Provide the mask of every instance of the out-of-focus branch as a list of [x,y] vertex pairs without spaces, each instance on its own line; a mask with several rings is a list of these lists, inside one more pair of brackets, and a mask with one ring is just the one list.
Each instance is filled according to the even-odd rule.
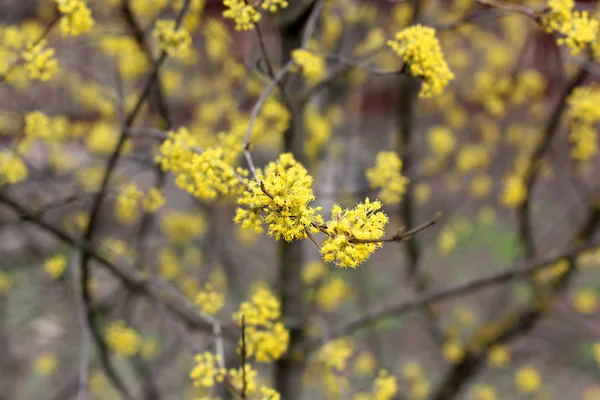
[[[480,278],[476,278],[463,283],[456,284],[437,291],[425,292],[413,298],[378,307],[371,311],[334,329],[329,333],[332,339],[352,334],[358,330],[385,318],[396,317],[424,306],[466,295],[470,295],[487,288],[510,282],[516,279],[527,278],[540,271],[551,266],[559,260],[565,258],[573,258],[584,251],[592,249],[600,245],[600,241],[596,241],[573,247],[555,256],[532,262],[526,262],[512,269]],[[323,337],[306,343],[305,347],[306,351],[313,351],[324,343]]]
[[525,171],[524,178],[527,191],[527,195],[524,201],[517,209],[517,215],[519,227],[519,236],[524,252],[524,257],[529,260],[535,256],[535,248],[530,216],[530,205],[533,193],[532,192],[538,176],[542,163],[544,157],[549,148],[552,141],[559,129],[562,116],[567,104],[567,98],[573,91],[577,87],[584,81],[587,75],[587,70],[581,68],[564,89],[561,93],[557,102],[550,115],[542,137],[536,146]]
[[[106,195],[110,180],[119,160],[127,138],[129,129],[137,118],[151,90],[159,76],[159,71],[167,58],[167,53],[163,50],[153,68],[133,109],[125,118],[118,141],[107,163],[100,188],[95,198],[91,209],[89,223],[84,235],[84,241],[91,243],[97,227],[103,202]],[[89,262],[91,255],[84,249],[81,259],[81,284],[84,303],[86,303],[87,319],[93,337],[99,350],[102,363],[107,375],[126,398],[131,398],[126,388],[119,378],[111,362],[109,352],[100,332],[97,328],[94,314],[89,306],[92,300],[89,288],[90,274]],[[192,0],[186,0],[176,19],[176,29],[180,26]]]

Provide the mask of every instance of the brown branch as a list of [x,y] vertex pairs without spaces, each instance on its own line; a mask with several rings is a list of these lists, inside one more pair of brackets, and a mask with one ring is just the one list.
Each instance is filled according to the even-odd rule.
[[245,321],[245,317],[246,316],[242,315],[241,320],[241,330],[242,328],[241,337],[241,357],[242,379],[241,398],[246,399],[247,384],[246,369],[245,371],[247,353],[246,346],[246,336]]
[[536,147],[526,168],[524,178],[527,191],[527,195],[524,201],[517,209],[517,215],[519,227],[519,236],[523,247],[525,259],[532,259],[535,255],[535,250],[531,225],[530,214],[530,203],[533,195],[532,191],[536,182],[542,163],[544,157],[549,148],[552,141],[559,129],[562,116],[567,104],[567,98],[573,91],[577,87],[584,81],[587,75],[587,70],[581,68],[564,89],[561,94],[549,118],[542,137]]
[[[526,262],[514,268],[509,270],[470,280],[466,282],[453,285],[437,291],[428,291],[418,295],[412,299],[404,300],[387,305],[381,306],[334,329],[330,334],[332,339],[352,334],[356,331],[385,318],[396,317],[427,305],[456,298],[456,297],[473,294],[487,288],[510,282],[516,279],[527,278],[542,270],[551,266],[561,259],[575,257],[584,251],[600,246],[599,241],[573,247],[555,256],[532,262]],[[306,343],[305,347],[306,351],[313,351],[324,343],[323,337]]]
[[538,23],[541,21],[541,12],[528,7],[496,0],[476,0],[477,3],[486,6],[500,9],[516,13],[522,14],[532,19]]

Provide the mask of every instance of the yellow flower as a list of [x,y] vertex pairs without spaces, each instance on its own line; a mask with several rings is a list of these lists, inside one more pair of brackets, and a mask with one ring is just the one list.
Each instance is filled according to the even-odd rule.
[[211,283],[209,283],[196,295],[195,303],[199,306],[203,313],[210,315],[214,315],[224,306],[225,302],[225,294],[217,291]]
[[56,0],[61,16],[60,24],[63,36],[77,36],[90,30],[93,26],[95,22],[91,15],[91,11],[83,0]]
[[121,222],[126,224],[132,222],[137,218],[138,212],[138,205],[144,194],[138,189],[137,185],[133,182],[123,187],[116,200],[115,206],[117,219]]
[[10,149],[3,150],[0,150],[0,185],[11,184],[17,183],[27,179],[28,171],[27,167],[21,158]]
[[292,50],[291,57],[298,67],[300,67],[303,75],[305,77],[309,84],[313,85],[325,78],[327,70],[326,63],[323,57],[306,50],[300,49]]
[[170,248],[161,248],[158,253],[158,262],[159,272],[160,276],[166,280],[172,280],[178,277],[179,273],[180,275],[181,267],[179,261],[174,251]]
[[388,220],[387,215],[379,210],[382,206],[379,201],[372,202],[367,198],[364,203],[359,203],[353,210],[343,209],[337,204],[332,207],[332,219],[326,223],[326,233],[329,237],[324,241],[321,252],[326,262],[334,262],[344,269],[348,267],[355,268],[361,264],[378,248],[382,247],[383,243],[376,241],[384,236],[384,227]]
[[246,348],[248,356],[254,356],[258,362],[271,362],[280,358],[283,353],[287,350],[289,342],[289,332],[279,320],[281,313],[279,300],[265,287],[259,287],[253,295],[250,301],[242,302],[239,309],[233,316],[240,327],[242,316],[244,316],[246,331]]
[[341,305],[343,301],[347,299],[350,294],[350,289],[344,279],[337,277],[333,277],[321,285],[317,291],[316,295],[316,302],[319,308],[327,312],[333,311]]
[[128,357],[137,354],[141,347],[142,343],[142,339],[134,329],[127,326],[124,321],[117,321],[110,324],[107,328],[105,334],[105,339],[108,346],[110,348],[118,354]]
[[454,150],[456,146],[456,141],[454,136],[451,130],[446,127],[442,126],[433,126],[429,131],[427,135],[427,139],[430,147],[437,157],[438,156],[444,158],[451,154]]
[[276,12],[278,9],[285,8],[289,5],[288,1],[284,0],[264,0],[261,5],[261,6],[264,10],[268,10],[271,12]]
[[353,368],[356,373],[360,376],[368,376],[374,372],[376,365],[376,361],[373,355],[367,352],[361,352],[356,358],[354,362]]
[[158,20],[153,31],[153,36],[158,40],[160,48],[165,52],[171,56],[180,58],[189,55],[191,43],[191,37],[188,31],[182,27],[176,28],[176,22],[173,20]]
[[465,356],[465,352],[461,343],[453,339],[452,339],[445,342],[443,348],[443,354],[447,360],[453,363],[457,363],[461,361]]
[[378,377],[375,379],[374,388],[374,400],[389,400],[393,398],[396,394],[398,390],[397,386],[397,382],[395,377],[389,375],[388,371],[383,369],[379,371]]
[[414,362],[407,362],[402,365],[402,374],[405,379],[412,381],[423,379],[424,375],[421,367],[418,363]]
[[57,62],[54,49],[50,48],[46,48],[46,41],[41,41],[34,45],[33,43],[28,45],[27,50],[22,53],[23,60],[25,61],[25,67],[27,68],[29,79],[38,79],[42,81],[48,81],[55,75],[57,68]]
[[160,189],[153,187],[149,189],[147,194],[142,201],[142,206],[144,210],[150,213],[154,213],[159,209],[165,204],[165,200],[160,190]]
[[397,55],[404,59],[412,76],[423,78],[423,83],[419,95],[421,97],[429,97],[441,94],[444,88],[454,79],[454,75],[450,70],[445,60],[438,40],[435,35],[435,29],[418,24],[404,29],[397,33],[394,40],[389,40],[387,43]]
[[162,229],[170,240],[177,245],[184,245],[199,237],[203,236],[206,231],[206,220],[203,214],[197,213],[192,214],[178,211],[169,211],[162,216],[161,223]]
[[497,399],[496,395],[496,391],[495,388],[490,385],[486,384],[477,384],[474,388],[473,394],[474,393],[475,400],[495,400]]
[[479,173],[471,179],[470,187],[470,191],[471,195],[475,198],[482,198],[487,197],[490,193],[493,185],[493,181],[489,175],[483,173]]
[[254,25],[260,20],[261,16],[254,8],[243,0],[224,0],[223,3],[227,8],[223,13],[224,18],[232,19],[236,22],[235,30],[249,30],[254,29]]
[[600,366],[600,341],[596,341],[593,345],[592,350],[592,354],[594,359],[599,366]]
[[538,392],[540,388],[541,384],[541,377],[539,373],[533,366],[528,365],[521,368],[516,372],[515,379],[515,385],[519,391],[526,394],[530,394]]
[[48,353],[44,353],[39,356],[36,359],[33,367],[36,374],[40,376],[48,376],[53,374],[56,370],[58,364],[56,358],[53,354]]
[[585,161],[590,159],[598,153],[598,135],[595,127],[600,120],[600,110],[595,106],[600,99],[600,86],[596,85],[576,88],[566,101],[570,107],[568,111],[569,123],[571,130],[569,137],[569,141],[574,144],[571,154],[574,159]]
[[489,366],[496,367],[505,367],[509,364],[510,360],[510,354],[504,346],[495,346],[490,349],[487,357],[487,361]]
[[220,367],[219,364],[222,361],[220,355],[214,355],[210,352],[206,352],[195,356],[196,364],[190,373],[190,377],[193,381],[195,387],[211,388],[218,382],[222,382],[227,372],[224,368]]
[[366,174],[367,179],[373,188],[380,188],[379,197],[384,203],[395,204],[400,203],[408,185],[409,179],[401,175],[402,162],[395,152],[387,152],[383,151],[378,153],[376,160],[376,164],[373,168],[367,169]]
[[0,271],[0,295],[1,295],[7,292],[11,285],[11,279],[9,275],[7,273]]
[[324,345],[319,351],[317,356],[319,361],[327,368],[341,372],[345,370],[347,363],[353,352],[353,345],[350,339],[344,338],[333,340]]
[[318,260],[314,260],[309,262],[305,264],[302,270],[302,274],[303,282],[308,285],[312,285],[320,279],[323,278],[326,272],[326,267],[324,263]]
[[588,11],[573,11],[575,4],[573,0],[551,0],[548,2],[549,10],[543,17],[542,22],[545,28],[549,32],[557,32],[563,35],[556,40],[559,45],[565,45],[570,48],[573,55],[580,53],[586,46],[593,43],[597,40],[600,24],[595,18],[590,18]]
[[44,267],[47,273],[54,279],[58,279],[64,272],[67,266],[67,260],[65,256],[61,254],[57,254],[45,260]]
[[246,394],[252,394],[258,389],[256,380],[258,372],[252,368],[250,364],[245,364],[242,372],[242,368],[234,369],[229,369],[229,376],[231,384],[240,393],[245,384]]
[[452,229],[446,228],[441,231],[438,240],[438,244],[440,251],[444,254],[448,254],[452,252],[456,246],[457,240],[456,233]]
[[247,208],[240,207],[236,210],[235,223],[241,223],[243,228],[251,227],[258,232],[262,231],[260,212],[265,212],[264,222],[269,226],[268,234],[274,236],[278,240],[283,237],[288,242],[298,239],[303,239],[307,237],[307,231],[315,233],[319,230],[314,226],[323,224],[322,217],[316,213],[321,207],[314,208],[308,205],[315,199],[312,189],[313,179],[304,167],[295,160],[290,153],[281,154],[278,160],[267,165],[264,172],[257,171],[259,182],[255,180],[250,181],[248,188],[237,201],[239,205]]
[[572,305],[574,309],[580,313],[585,315],[589,315],[593,314],[596,310],[598,305],[598,301],[596,292],[592,289],[585,288],[577,291],[572,299]]
[[525,201],[527,194],[527,188],[523,179],[523,178],[517,175],[510,175],[504,179],[504,188],[501,196],[501,200],[502,204],[508,207],[516,207],[521,205]]

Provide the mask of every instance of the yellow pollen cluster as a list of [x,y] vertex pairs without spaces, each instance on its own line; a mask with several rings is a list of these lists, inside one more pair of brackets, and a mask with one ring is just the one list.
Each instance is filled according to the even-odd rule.
[[303,75],[309,84],[313,85],[325,78],[327,70],[326,63],[323,57],[306,50],[301,49],[297,49],[291,52],[291,57],[296,64],[301,70]]
[[182,27],[176,28],[176,22],[172,20],[160,20],[156,22],[153,34],[158,41],[161,49],[171,56],[176,57],[181,57],[186,55],[190,48],[191,44],[191,37],[188,31]]
[[549,12],[543,17],[542,22],[547,32],[556,32],[562,35],[556,42],[560,45],[565,45],[571,49],[571,53],[575,55],[579,53],[588,45],[594,43],[597,39],[600,28],[600,23],[595,19],[590,17],[588,11],[572,11],[576,3],[572,0],[551,0],[548,2]]
[[383,243],[379,242],[365,243],[359,241],[380,239],[384,234],[384,226],[388,221],[388,217],[384,212],[378,211],[382,204],[378,201],[370,202],[368,197],[364,203],[360,203],[352,210],[344,210],[337,204],[332,207],[332,219],[326,223],[326,234],[330,236],[324,241],[321,251],[325,261],[337,263],[342,268],[350,267],[355,268],[366,260],[377,248],[382,247]]
[[574,147],[571,152],[573,158],[584,161],[590,159],[598,153],[597,133],[595,126],[600,120],[600,110],[598,106],[600,99],[600,85],[592,85],[594,86],[580,87],[574,90],[567,100],[569,106],[568,115],[571,132],[569,136],[569,141],[573,143]]
[[144,210],[150,213],[154,213],[163,206],[164,206],[166,201],[161,192],[158,188],[152,186],[142,201],[142,205]]
[[219,367],[219,363],[222,361],[220,355],[214,355],[209,352],[196,355],[196,366],[191,370],[190,377],[193,381],[195,387],[211,388],[218,382],[223,382],[227,372],[224,368]]
[[29,44],[26,51],[22,52],[22,56],[30,79],[37,79],[43,81],[48,81],[55,75],[57,68],[57,62],[54,49],[46,47],[45,41],[40,41],[37,45]]
[[0,150],[0,185],[11,184],[17,183],[27,179],[28,171],[27,167],[21,158],[10,149]]
[[308,205],[315,199],[312,189],[312,178],[304,167],[295,160],[290,153],[281,154],[277,161],[269,163],[263,171],[257,171],[259,181],[254,180],[249,182],[248,188],[238,200],[238,204],[247,208],[240,207],[236,211],[235,222],[241,223],[243,228],[251,227],[258,232],[262,231],[262,223],[261,211],[267,213],[263,220],[269,227],[268,235],[274,236],[278,240],[282,237],[288,242],[297,239],[303,239],[307,237],[307,231],[315,233],[319,230],[314,226],[323,223],[322,217],[316,213],[321,207],[313,208]]
[[91,11],[83,0],[56,0],[61,16],[60,25],[64,36],[77,36],[90,30],[93,26],[95,22],[91,15]]
[[266,287],[261,287],[255,292],[250,301],[242,302],[239,309],[233,316],[237,323],[241,326],[241,319],[244,315],[245,323],[246,347],[248,356],[254,356],[258,362],[271,362],[279,359],[287,349],[289,341],[289,333],[282,322],[278,321],[281,315],[280,304],[279,300]]
[[435,35],[435,29],[418,24],[405,29],[397,33],[394,40],[390,40],[386,43],[399,57],[403,58],[408,65],[411,75],[423,78],[423,84],[420,93],[420,97],[429,97],[441,94],[443,90],[454,77],[445,60],[438,40]]
[[124,321],[116,321],[109,325],[105,334],[105,339],[108,346],[117,353],[124,356],[132,356],[138,353],[142,344],[142,339],[134,329],[127,326]]
[[225,18],[233,19],[236,24],[235,30],[249,30],[254,29],[254,25],[260,20],[261,16],[254,7],[248,4],[243,0],[224,0],[223,4],[228,8],[222,13]]
[[401,176],[402,162],[395,152],[381,152],[377,155],[375,167],[367,170],[366,175],[371,187],[381,189],[378,196],[384,203],[393,204],[400,203],[405,192],[409,181],[407,177]]

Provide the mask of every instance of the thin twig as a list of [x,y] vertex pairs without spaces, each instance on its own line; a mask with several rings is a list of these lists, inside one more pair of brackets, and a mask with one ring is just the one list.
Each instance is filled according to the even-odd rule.
[[440,219],[442,215],[442,212],[437,212],[435,216],[430,220],[415,227],[407,231],[403,232],[399,232],[392,237],[388,238],[380,239],[353,239],[349,241],[352,243],[374,243],[395,242],[399,242],[408,240],[414,235],[436,224]]
[[241,315],[241,330],[242,328],[241,337],[241,359],[242,377],[242,381],[241,398],[246,399],[247,384],[246,369],[245,370],[247,353],[246,344],[246,338],[245,315]]

